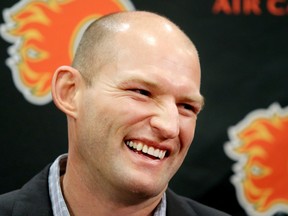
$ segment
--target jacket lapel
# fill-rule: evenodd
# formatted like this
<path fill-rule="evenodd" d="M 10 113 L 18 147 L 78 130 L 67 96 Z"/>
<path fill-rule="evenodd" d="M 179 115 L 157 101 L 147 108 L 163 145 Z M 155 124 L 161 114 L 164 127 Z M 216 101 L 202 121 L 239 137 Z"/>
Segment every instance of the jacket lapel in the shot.
<path fill-rule="evenodd" d="M 198 216 L 198 215 L 191 207 L 188 203 L 183 200 L 186 198 L 181 197 L 173 192 L 173 191 L 169 189 L 168 188 L 166 192 L 167 198 L 167 216 L 173 216 L 177 215 L 186 216 Z"/>
<path fill-rule="evenodd" d="M 12 216 L 53 216 L 50 198 L 49 194 L 48 181 L 49 165 L 21 188 L 13 209 Z"/>

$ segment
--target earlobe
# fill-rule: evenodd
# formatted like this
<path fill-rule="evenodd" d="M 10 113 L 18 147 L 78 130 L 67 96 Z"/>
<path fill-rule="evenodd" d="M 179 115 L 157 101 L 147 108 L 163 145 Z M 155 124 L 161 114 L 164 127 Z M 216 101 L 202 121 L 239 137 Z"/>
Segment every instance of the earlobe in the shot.
<path fill-rule="evenodd" d="M 68 116 L 75 118 L 76 118 L 77 110 L 77 92 L 80 85 L 80 76 L 79 72 L 75 69 L 69 66 L 60 66 L 55 72 L 53 76 L 51 89 L 52 87 L 52 97 L 54 102 L 56 106 Z"/>

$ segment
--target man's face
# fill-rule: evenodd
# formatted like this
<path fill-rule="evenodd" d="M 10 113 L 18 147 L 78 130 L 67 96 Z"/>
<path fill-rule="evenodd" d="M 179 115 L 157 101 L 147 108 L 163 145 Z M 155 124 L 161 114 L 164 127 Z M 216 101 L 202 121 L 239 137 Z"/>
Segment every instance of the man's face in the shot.
<path fill-rule="evenodd" d="M 77 144 L 76 148 L 83 161 L 83 169 L 89 180 L 110 191 L 116 190 L 122 193 L 138 193 L 148 196 L 155 196 L 165 190 L 169 181 L 181 165 L 193 139 L 197 114 L 202 104 L 202 98 L 199 92 L 200 84 L 200 69 L 197 54 L 187 46 L 174 44 L 167 44 L 151 36 L 150 40 L 129 41 L 122 39 L 120 47 L 116 59 L 111 64 L 104 67 L 94 80 L 92 86 L 82 89 L 79 104 L 80 108 L 77 117 Z"/>

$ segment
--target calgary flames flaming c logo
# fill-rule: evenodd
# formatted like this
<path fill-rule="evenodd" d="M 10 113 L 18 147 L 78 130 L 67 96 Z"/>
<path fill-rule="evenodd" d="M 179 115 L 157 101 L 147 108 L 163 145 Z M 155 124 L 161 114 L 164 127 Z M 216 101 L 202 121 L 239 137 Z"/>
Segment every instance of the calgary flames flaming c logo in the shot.
<path fill-rule="evenodd" d="M 277 212 L 288 212 L 288 192 L 287 188 L 288 176 L 288 108 L 283 109 L 277 104 L 273 104 L 266 110 L 256 110 L 249 115 L 241 122 L 229 130 L 230 141 L 226 144 L 225 149 L 228 155 L 233 159 L 238 161 L 234 167 L 235 174 L 232 179 L 232 183 L 235 185 L 238 198 L 240 203 L 249 215 L 254 216 L 270 216 Z"/>
<path fill-rule="evenodd" d="M 128 0 L 33 0 L 22 0 L 11 8 L 3 11 L 5 22 L 1 27 L 1 34 L 4 39 L 14 44 L 8 50 L 10 56 L 7 60 L 7 64 L 12 71 L 13 79 L 17 88 L 21 91 L 27 100 L 32 103 L 40 105 L 45 104 L 51 101 L 50 84 L 53 73 L 58 66 L 71 63 L 75 48 L 78 44 L 81 35 L 86 26 L 92 21 L 108 13 L 125 10 L 134 10 L 133 6 Z"/>

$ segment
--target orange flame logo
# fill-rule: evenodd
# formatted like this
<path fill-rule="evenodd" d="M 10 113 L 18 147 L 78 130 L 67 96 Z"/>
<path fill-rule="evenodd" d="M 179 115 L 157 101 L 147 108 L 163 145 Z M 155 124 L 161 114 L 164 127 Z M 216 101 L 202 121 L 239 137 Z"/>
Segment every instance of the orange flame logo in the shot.
<path fill-rule="evenodd" d="M 88 24 L 92 21 L 108 13 L 125 10 L 134 10 L 133 5 L 127 0 L 33 0 L 22 0 L 9 9 L 3 11 L 5 22 L 1 27 L 1 35 L 7 41 L 13 43 L 8 52 L 10 56 L 6 62 L 12 73 L 14 82 L 19 91 L 21 91 L 26 99 L 33 104 L 43 105 L 51 101 L 50 86 L 53 73 L 57 66 L 71 63 L 75 48 L 78 44 L 81 35 Z"/>
<path fill-rule="evenodd" d="M 225 145 L 225 149 L 228 156 L 237 161 L 234 169 L 235 175 L 231 178 L 232 182 L 235 186 L 239 202 L 249 215 L 258 216 L 270 216 L 277 212 L 288 212 L 288 190 L 287 188 L 288 176 L 288 107 L 284 110 L 277 104 L 273 104 L 266 110 L 257 110 L 248 115 L 244 120 L 228 130 L 230 141 Z"/>

